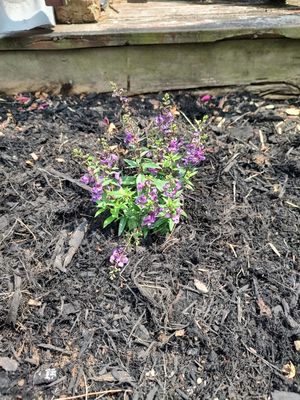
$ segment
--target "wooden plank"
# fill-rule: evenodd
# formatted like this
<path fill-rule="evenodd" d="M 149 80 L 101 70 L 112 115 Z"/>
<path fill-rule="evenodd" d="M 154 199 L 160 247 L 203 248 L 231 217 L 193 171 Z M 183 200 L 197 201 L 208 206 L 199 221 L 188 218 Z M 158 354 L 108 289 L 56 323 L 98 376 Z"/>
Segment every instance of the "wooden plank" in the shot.
<path fill-rule="evenodd" d="M 105 92 L 110 91 L 110 81 L 114 81 L 132 93 L 143 93 L 163 90 L 271 83 L 275 84 L 285 82 L 297 91 L 300 87 L 300 40 L 282 39 L 262 39 L 253 41 L 249 40 L 230 40 L 213 43 L 184 44 L 180 45 L 157 45 L 97 48 L 65 51 L 2 51 L 0 59 L 0 90 L 12 94 L 25 91 L 48 90 L 59 92 L 62 86 L 71 82 L 73 93 L 77 93 L 94 91 Z"/>
<path fill-rule="evenodd" d="M 150 91 L 158 91 L 162 90 L 207 87 L 215 87 L 235 85 L 247 85 L 251 84 L 285 82 L 300 88 L 300 40 L 278 39 L 265 39 L 254 41 L 245 40 L 223 41 L 216 43 L 151 46 L 151 51 L 142 51 L 137 47 L 132 47 L 129 54 L 130 88 L 131 92 Z"/>
<path fill-rule="evenodd" d="M 30 49 L 39 50 L 43 49 L 56 50 L 63 50 L 75 48 L 82 48 L 133 45 L 167 44 L 180 43 L 203 43 L 234 38 L 278 37 L 300 38 L 300 7 L 277 8 L 230 4 L 196 4 L 186 1 L 172 1 L 172 7 L 169 2 L 151 2 L 142 4 L 116 3 L 115 7 L 119 12 L 118 14 L 111 9 L 109 17 L 97 24 L 69 25 L 58 25 L 53 32 L 49 33 L 36 35 L 28 34 L 0 40 L 0 50 L 13 50 Z"/>
<path fill-rule="evenodd" d="M 64 86 L 73 86 L 73 93 L 100 91 L 98 92 L 108 92 L 112 89 L 110 82 L 115 82 L 121 87 L 127 87 L 127 73 L 128 69 L 127 62 L 127 50 L 125 46 L 121 48 L 109 48 L 93 49 L 71 50 L 63 52 L 59 51 L 5 51 L 1 52 L 0 63 L 0 92 L 11 94 L 23 92 L 45 90 L 55 93 L 59 93 Z"/>

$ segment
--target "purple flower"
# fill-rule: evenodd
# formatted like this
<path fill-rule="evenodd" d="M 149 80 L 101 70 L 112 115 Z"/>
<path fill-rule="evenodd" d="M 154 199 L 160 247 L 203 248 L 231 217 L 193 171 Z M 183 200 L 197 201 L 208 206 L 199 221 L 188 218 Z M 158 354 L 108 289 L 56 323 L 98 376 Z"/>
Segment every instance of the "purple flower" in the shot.
<path fill-rule="evenodd" d="M 145 182 L 140 182 L 138 183 L 137 184 L 137 190 L 138 192 L 142 191 L 145 187 Z"/>
<path fill-rule="evenodd" d="M 127 130 L 125 130 L 125 134 L 124 141 L 126 145 L 128 145 L 133 144 L 137 142 L 137 137 L 131 132 Z"/>
<path fill-rule="evenodd" d="M 160 169 L 154 168 L 148 168 L 148 172 L 153 175 L 157 175 L 157 174 L 159 170 Z"/>
<path fill-rule="evenodd" d="M 156 126 L 163 132 L 165 133 L 169 133 L 171 129 L 171 125 L 174 120 L 174 118 L 173 114 L 169 111 L 167 112 L 166 112 L 157 116 L 156 115 L 155 122 Z"/>
<path fill-rule="evenodd" d="M 135 203 L 143 208 L 143 207 L 147 202 L 148 201 L 146 196 L 143 194 L 138 197 L 137 198 L 135 202 Z"/>
<path fill-rule="evenodd" d="M 169 144 L 168 149 L 169 152 L 174 153 L 178 153 L 178 152 L 180 148 L 181 143 L 176 139 L 172 139 Z"/>
<path fill-rule="evenodd" d="M 164 194 L 165 196 L 170 198 L 173 199 L 176 197 L 177 193 L 182 187 L 182 186 L 179 180 L 176 180 L 175 183 L 171 184 L 170 183 L 166 183 L 163 188 Z"/>
<path fill-rule="evenodd" d="M 120 172 L 115 172 L 114 175 L 114 177 L 120 186 L 122 185 L 122 181 Z"/>
<path fill-rule="evenodd" d="M 181 208 L 177 208 L 175 213 L 176 214 L 172 216 L 172 219 L 175 224 L 178 224 L 179 222 L 182 211 L 182 209 Z"/>
<path fill-rule="evenodd" d="M 93 202 L 97 202 L 97 201 L 101 200 L 103 193 L 103 187 L 101 182 L 96 182 L 95 186 L 92 189 L 92 200 Z"/>
<path fill-rule="evenodd" d="M 184 165 L 189 165 L 187 164 L 195 165 L 199 164 L 201 161 L 205 160 L 204 151 L 204 147 L 205 146 L 192 143 L 186 146 L 186 155 L 183 159 Z"/>
<path fill-rule="evenodd" d="M 144 226 L 151 227 L 151 225 L 153 225 L 156 220 L 157 216 L 157 212 L 155 211 L 151 211 L 153 212 L 150 212 L 147 216 L 143 218 L 142 225 Z"/>
<path fill-rule="evenodd" d="M 110 257 L 110 263 L 116 265 L 121 268 L 128 264 L 129 260 L 125 253 L 124 249 L 120 247 L 114 249 L 111 256 Z"/>
<path fill-rule="evenodd" d="M 156 202 L 158 199 L 157 193 L 157 189 L 156 188 L 152 188 L 150 192 L 149 191 L 149 196 L 152 201 Z"/>
<path fill-rule="evenodd" d="M 118 155 L 114 154 L 103 154 L 100 158 L 100 163 L 104 166 L 108 166 L 106 167 L 112 168 L 116 162 L 117 162 L 119 158 Z"/>
<path fill-rule="evenodd" d="M 182 187 L 182 185 L 180 181 L 178 180 L 176 180 L 175 184 L 175 188 L 176 192 L 180 190 Z"/>
<path fill-rule="evenodd" d="M 80 178 L 80 182 L 87 185 L 91 182 L 89 181 L 91 181 L 90 176 L 86 175 L 84 175 Z"/>

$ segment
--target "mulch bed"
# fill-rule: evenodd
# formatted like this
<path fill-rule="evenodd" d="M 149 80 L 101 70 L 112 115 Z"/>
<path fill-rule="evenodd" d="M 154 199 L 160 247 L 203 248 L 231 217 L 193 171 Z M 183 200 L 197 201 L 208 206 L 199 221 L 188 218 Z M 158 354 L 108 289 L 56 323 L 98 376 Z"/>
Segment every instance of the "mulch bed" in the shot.
<path fill-rule="evenodd" d="M 90 153 L 97 148 L 97 140 L 105 131 L 104 117 L 118 125 L 120 110 L 117 100 L 108 95 L 91 94 L 85 97 L 34 97 L 29 111 L 13 98 L 0 99 L 0 160 L 1 164 L 0 241 L 0 336 L 0 399 L 57 399 L 66 397 L 88 399 L 267 399 L 275 390 L 300 393 L 299 363 L 300 315 L 299 306 L 300 148 L 300 99 L 273 101 L 245 93 L 231 94 L 203 103 L 191 92 L 178 92 L 173 95 L 179 108 L 191 119 L 209 115 L 206 130 L 209 136 L 205 161 L 200 168 L 195 191 L 188 194 L 186 208 L 188 217 L 167 240 L 150 240 L 130 256 L 130 263 L 118 279 L 109 280 L 109 255 L 119 240 L 113 228 L 103 230 L 98 220 L 93 217 L 94 209 L 89 194 L 79 182 L 83 170 L 71 152 L 76 147 Z M 160 95 L 133 97 L 130 102 L 133 112 L 145 119 L 154 114 Z M 78 248 L 70 246 L 70 240 L 79 234 Z"/>

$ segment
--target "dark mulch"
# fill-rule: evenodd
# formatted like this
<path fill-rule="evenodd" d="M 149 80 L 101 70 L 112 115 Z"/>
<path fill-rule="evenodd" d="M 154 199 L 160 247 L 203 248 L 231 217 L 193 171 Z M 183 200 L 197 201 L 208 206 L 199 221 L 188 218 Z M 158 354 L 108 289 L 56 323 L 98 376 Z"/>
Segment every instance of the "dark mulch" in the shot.
<path fill-rule="evenodd" d="M 54 399 L 81 394 L 83 398 L 101 398 L 83 394 L 109 391 L 102 399 L 266 399 L 275 390 L 300 392 L 300 375 L 288 378 L 281 370 L 289 362 L 298 369 L 299 355 L 294 342 L 300 339 L 299 284 L 300 170 L 300 118 L 296 115 L 300 100 L 270 101 L 244 93 L 215 98 L 210 103 L 200 104 L 192 93 L 183 92 L 173 94 L 181 110 L 191 119 L 209 114 L 207 160 L 200 168 L 195 192 L 189 194 L 186 207 L 189 216 L 166 242 L 154 242 L 139 248 L 120 278 L 109 280 L 108 256 L 118 241 L 112 230 L 103 231 L 93 216 L 94 211 L 86 190 L 77 184 L 83 170 L 71 154 L 74 147 L 93 152 L 104 129 L 102 121 L 105 115 L 117 125 L 120 111 L 117 101 L 106 95 L 91 95 L 80 98 L 52 98 L 47 110 L 22 111 L 16 100 L 3 98 L 0 102 L 0 160 L 1 164 L 0 243 L 0 322 L 1 326 L 0 391 L 2 399 Z M 132 98 L 133 111 L 145 117 L 153 114 L 159 95 Z M 87 233 L 64 273 L 62 262 L 69 249 L 69 239 L 79 226 Z M 209 293 L 201 293 L 194 284 L 195 278 L 207 286 Z"/>

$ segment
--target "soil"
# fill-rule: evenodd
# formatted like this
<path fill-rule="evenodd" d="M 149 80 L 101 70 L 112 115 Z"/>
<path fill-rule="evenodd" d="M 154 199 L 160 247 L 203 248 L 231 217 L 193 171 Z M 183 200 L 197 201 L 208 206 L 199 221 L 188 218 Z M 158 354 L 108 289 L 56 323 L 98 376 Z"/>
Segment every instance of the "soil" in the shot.
<path fill-rule="evenodd" d="M 0 98 L 0 160 L 1 164 L 0 243 L 0 387 L 1 399 L 59 399 L 63 398 L 102 399 L 267 399 L 276 391 L 300 393 L 299 361 L 300 319 L 299 303 L 300 287 L 299 273 L 300 181 L 300 99 L 273 101 L 245 93 L 234 93 L 202 103 L 194 92 L 177 92 L 172 94 L 179 109 L 191 120 L 207 115 L 207 159 L 199 169 L 195 191 L 187 194 L 186 210 L 189 217 L 177 227 L 173 235 L 165 240 L 153 240 L 130 255 L 130 263 L 117 279 L 110 280 L 108 256 L 119 241 L 113 228 L 103 230 L 98 220 L 93 217 L 94 209 L 85 186 L 78 183 L 83 170 L 72 154 L 74 147 L 90 153 L 97 148 L 97 140 L 105 131 L 104 116 L 118 127 L 120 110 L 117 100 L 108 95 L 93 94 L 77 97 L 33 95 L 30 107 L 21 105 L 22 99 Z M 143 124 L 154 112 L 161 94 L 130 98 L 130 105 Z"/>

